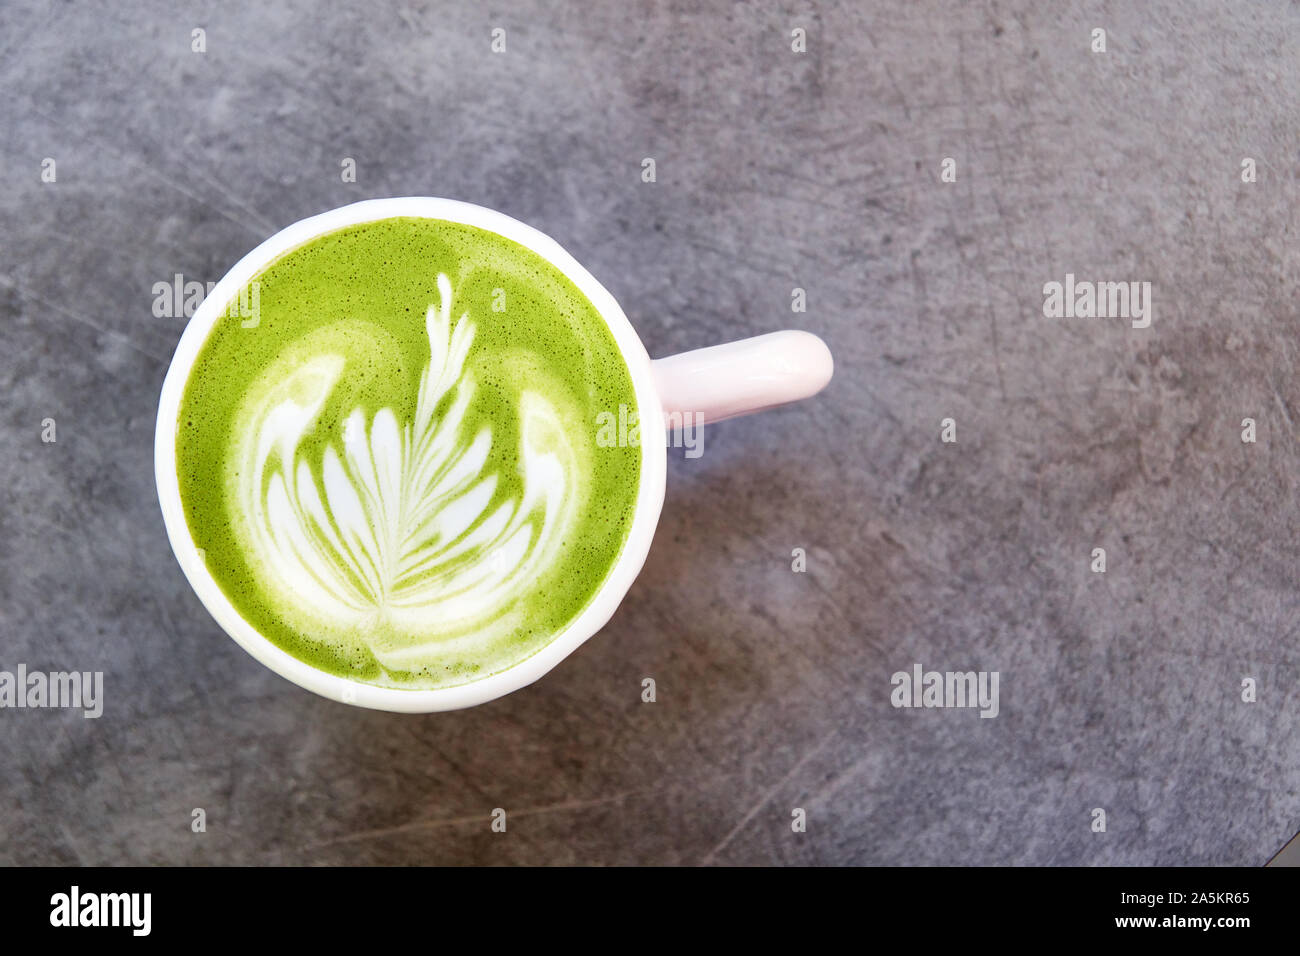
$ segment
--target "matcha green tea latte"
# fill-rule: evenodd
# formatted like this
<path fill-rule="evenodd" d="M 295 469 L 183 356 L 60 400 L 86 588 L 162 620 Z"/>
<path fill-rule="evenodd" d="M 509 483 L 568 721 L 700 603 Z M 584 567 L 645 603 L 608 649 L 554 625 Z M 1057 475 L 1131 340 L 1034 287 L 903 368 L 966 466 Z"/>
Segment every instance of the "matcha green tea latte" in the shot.
<path fill-rule="evenodd" d="M 175 466 L 186 523 L 213 579 L 240 616 L 281 649 L 320 670 L 384 687 L 423 689 L 463 684 L 511 667 L 543 648 L 590 604 L 618 560 L 634 516 L 642 462 L 639 446 L 597 447 L 598 415 L 637 410 L 631 375 L 601 314 L 560 270 L 529 249 L 486 230 L 436 219 L 390 218 L 344 228 L 310 240 L 267 266 L 213 326 L 185 384 L 178 417 Z M 252 300 L 259 306 L 254 321 L 239 304 Z"/>

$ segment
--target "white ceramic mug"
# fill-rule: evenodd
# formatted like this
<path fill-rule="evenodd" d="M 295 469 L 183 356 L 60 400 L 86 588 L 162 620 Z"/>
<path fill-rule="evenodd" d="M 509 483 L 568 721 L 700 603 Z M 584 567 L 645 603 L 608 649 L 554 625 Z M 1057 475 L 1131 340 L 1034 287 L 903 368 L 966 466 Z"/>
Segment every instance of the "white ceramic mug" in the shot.
<path fill-rule="evenodd" d="M 830 380 L 833 359 L 823 341 L 807 332 L 783 331 L 652 361 L 615 299 L 571 256 L 548 236 L 499 212 L 454 200 L 414 197 L 362 201 L 300 221 L 275 234 L 239 261 L 206 297 L 187 326 L 175 352 L 161 394 L 155 437 L 155 475 L 168 537 L 182 569 L 199 598 L 223 629 L 256 659 L 290 681 L 333 700 L 395 712 L 435 712 L 484 703 L 536 681 L 606 624 L 643 566 L 662 507 L 666 472 L 665 412 L 692 414 L 694 422 L 714 422 L 809 397 Z M 622 553 L 588 607 L 539 652 L 507 669 L 463 685 L 439 689 L 412 690 L 375 686 L 324 672 L 280 649 L 241 617 L 212 578 L 185 522 L 177 475 L 175 449 L 179 404 L 194 362 L 213 325 L 224 315 L 227 304 L 263 269 L 284 254 L 321 235 L 356 224 L 400 216 L 437 219 L 480 227 L 523 245 L 553 264 L 580 289 L 606 320 L 630 372 L 640 416 L 642 464 L 636 509 Z"/>

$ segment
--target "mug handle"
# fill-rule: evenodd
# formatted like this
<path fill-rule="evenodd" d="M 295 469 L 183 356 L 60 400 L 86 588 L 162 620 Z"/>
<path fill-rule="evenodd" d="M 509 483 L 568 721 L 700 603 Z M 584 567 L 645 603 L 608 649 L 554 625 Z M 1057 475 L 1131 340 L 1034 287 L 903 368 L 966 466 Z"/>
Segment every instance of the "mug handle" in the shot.
<path fill-rule="evenodd" d="M 834 362 L 826 344 L 817 335 L 789 329 L 653 360 L 651 366 L 665 415 L 695 415 L 696 424 L 713 423 L 794 402 L 815 395 L 831 380 Z"/>

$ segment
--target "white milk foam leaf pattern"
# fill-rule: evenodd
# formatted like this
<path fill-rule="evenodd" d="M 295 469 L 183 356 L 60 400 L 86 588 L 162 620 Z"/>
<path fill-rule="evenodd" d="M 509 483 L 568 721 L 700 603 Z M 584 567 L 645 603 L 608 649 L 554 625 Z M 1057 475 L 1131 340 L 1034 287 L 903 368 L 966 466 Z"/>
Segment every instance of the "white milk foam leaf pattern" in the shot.
<path fill-rule="evenodd" d="M 558 271 L 525 249 L 489 232 L 432 220 L 385 220 L 330 234 L 277 260 L 259 276 L 262 319 L 258 331 L 219 321 L 190 380 L 178 423 L 178 475 L 192 535 L 236 608 L 274 642 L 320 668 L 386 686 L 421 688 L 462 683 L 509 667 L 545 646 L 588 602 L 616 560 L 632 517 L 640 459 L 639 450 L 596 447 L 596 415 L 633 402 L 630 376 L 600 315 Z M 482 305 L 499 300 L 502 288 L 516 310 L 503 316 Z M 432 261 L 443 267 L 430 280 L 424 268 Z M 255 335 L 259 361 L 246 361 Z M 236 359 L 241 334 L 246 354 Z"/>
<path fill-rule="evenodd" d="M 573 524 L 577 457 L 566 435 L 582 429 L 582 421 L 562 421 L 559 410 L 543 395 L 524 390 L 521 397 L 523 494 L 491 508 L 498 477 L 484 472 L 492 439 L 490 424 L 470 435 L 463 423 L 476 383 L 463 367 L 475 330 L 466 313 L 453 327 L 450 318 L 451 288 L 447 275 L 437 279 L 442 305 L 429 307 L 427 321 L 431 359 L 422 376 L 415 419 L 399 425 L 392 408 L 379 410 L 368 423 L 363 409 L 354 408 L 342 426 L 339 442 L 326 448 L 319 476 L 298 450 L 305 431 L 312 426 L 345 365 L 343 356 L 320 355 L 280 379 L 277 368 L 268 369 L 266 384 L 236 427 L 245 435 L 234 513 L 247 517 L 241 536 L 265 576 L 277 580 L 277 598 L 301 602 L 336 623 L 354 627 L 385 668 L 404 669 L 430 641 L 477 640 L 512 600 L 536 584 L 538 572 L 555 560 L 557 546 Z M 447 412 L 437 419 L 433 411 L 449 396 Z M 434 634 L 426 628 L 431 617 L 439 624 Z"/>

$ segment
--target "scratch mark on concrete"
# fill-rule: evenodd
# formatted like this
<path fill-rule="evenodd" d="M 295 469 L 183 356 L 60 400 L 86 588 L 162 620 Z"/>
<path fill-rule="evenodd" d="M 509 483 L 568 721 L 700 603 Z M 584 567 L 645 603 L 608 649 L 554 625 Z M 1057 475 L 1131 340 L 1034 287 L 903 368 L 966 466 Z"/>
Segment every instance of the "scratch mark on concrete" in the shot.
<path fill-rule="evenodd" d="M 308 845 L 305 849 L 311 850 L 337 845 L 367 841 L 393 836 L 472 824 L 483 825 L 490 820 L 490 816 L 481 813 L 472 815 L 413 822 L 392 827 L 367 830 Z M 605 797 L 588 800 L 577 800 L 563 801 L 539 807 L 508 811 L 508 818 L 539 816 L 554 813 L 568 812 L 616 803 L 646 791 L 628 791 Z"/>
<path fill-rule="evenodd" d="M 0 275 L 0 281 L 20 295 L 31 300 L 72 320 L 91 328 L 104 335 L 119 339 L 135 351 L 162 365 L 168 364 L 169 360 L 137 345 L 128 337 L 119 332 L 99 325 L 90 319 L 49 300 L 38 294 L 18 284 L 12 277 Z"/>
<path fill-rule="evenodd" d="M 833 730 L 816 746 L 801 758 L 784 777 L 761 795 L 759 799 L 723 839 L 699 860 L 701 865 L 709 865 L 772 799 L 782 787 L 788 783 L 809 761 L 823 750 L 836 735 Z"/>

